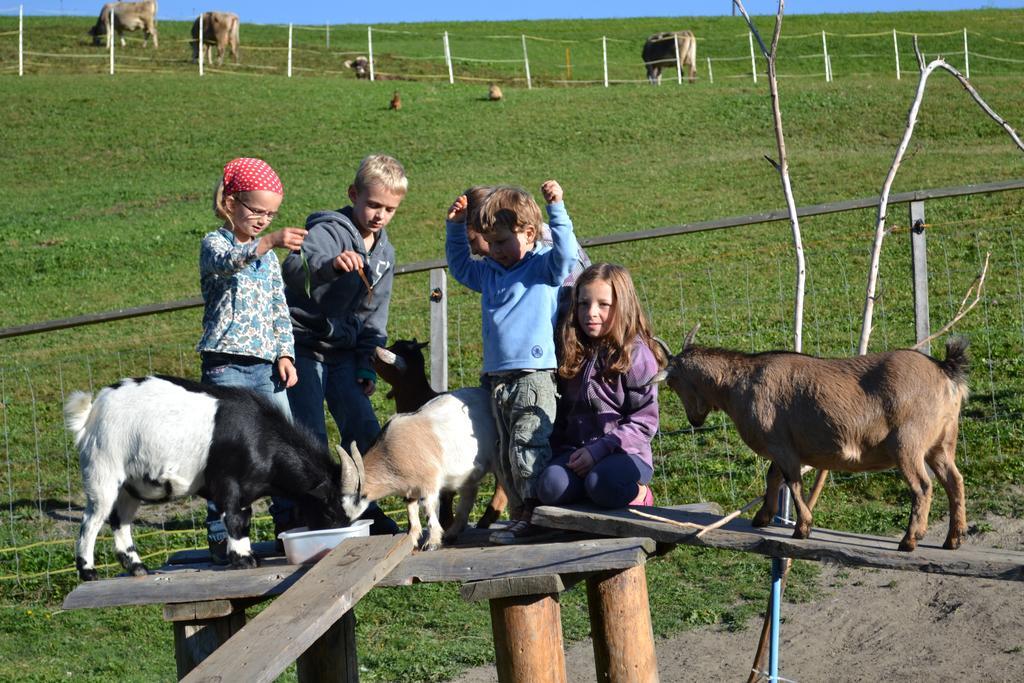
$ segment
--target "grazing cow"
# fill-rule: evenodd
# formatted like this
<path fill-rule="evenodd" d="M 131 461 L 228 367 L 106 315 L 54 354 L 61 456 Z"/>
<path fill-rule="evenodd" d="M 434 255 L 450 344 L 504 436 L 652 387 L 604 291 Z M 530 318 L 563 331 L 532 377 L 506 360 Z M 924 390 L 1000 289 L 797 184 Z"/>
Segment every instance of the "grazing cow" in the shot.
<path fill-rule="evenodd" d="M 206 50 L 206 62 L 212 63 L 214 45 L 218 53 L 217 65 L 222 65 L 228 49 L 230 48 L 235 64 L 239 63 L 238 47 L 239 43 L 239 20 L 238 15 L 230 12 L 209 11 L 202 14 L 203 46 Z M 192 61 L 197 62 L 199 57 L 199 40 L 200 18 L 196 17 L 191 30 Z"/>
<path fill-rule="evenodd" d="M 98 47 L 101 43 L 101 37 L 109 35 L 109 19 L 112 11 L 114 19 L 114 30 L 120 39 L 122 47 L 126 45 L 123 33 L 143 30 L 144 34 L 143 47 L 146 47 L 149 38 L 152 38 L 154 48 L 158 48 L 157 24 L 156 20 L 157 4 L 154 0 L 147 0 L 140 2 L 119 2 L 107 3 L 103 5 L 96 24 L 89 30 L 89 34 L 93 36 L 93 44 Z"/>
<path fill-rule="evenodd" d="M 678 46 L 678 57 L 681 68 L 687 69 L 689 82 L 694 82 L 696 78 L 696 39 L 692 31 L 663 32 L 651 35 L 645 42 L 642 52 L 642 57 L 646 67 L 648 80 L 653 84 L 660 85 L 662 68 L 676 68 Z"/>

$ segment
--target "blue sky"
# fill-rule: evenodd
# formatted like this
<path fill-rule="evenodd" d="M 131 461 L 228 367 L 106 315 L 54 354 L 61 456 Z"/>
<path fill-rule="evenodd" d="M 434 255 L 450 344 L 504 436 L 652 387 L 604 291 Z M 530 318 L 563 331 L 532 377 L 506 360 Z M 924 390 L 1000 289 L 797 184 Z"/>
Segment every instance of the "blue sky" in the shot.
<path fill-rule="evenodd" d="M 237 12 L 243 22 L 315 24 L 332 23 L 376 24 L 401 22 L 575 18 L 605 18 L 653 16 L 728 15 L 732 12 L 730 0 L 706 0 L 702 2 L 634 4 L 620 0 L 569 0 L 561 2 L 546 0 L 517 0 L 510 2 L 494 3 L 477 0 L 383 0 L 376 2 L 329 2 L 325 1 L 289 2 L 282 0 L 216 0 L 210 3 L 194 0 L 158 0 L 158 17 L 169 19 L 193 18 L 200 9 L 217 9 Z M 1024 2 L 1003 0 L 976 1 L 960 0 L 793 0 L 786 5 L 786 14 L 857 12 L 932 11 L 990 8 L 1022 8 Z M 87 2 L 83 0 L 26 0 L 24 4 L 26 14 L 66 14 L 95 15 L 103 1 Z M 744 4 L 750 14 L 774 14 L 777 6 L 776 0 L 749 0 Z M 6 14 L 17 11 L 18 0 L 0 0 L 0 9 Z"/>

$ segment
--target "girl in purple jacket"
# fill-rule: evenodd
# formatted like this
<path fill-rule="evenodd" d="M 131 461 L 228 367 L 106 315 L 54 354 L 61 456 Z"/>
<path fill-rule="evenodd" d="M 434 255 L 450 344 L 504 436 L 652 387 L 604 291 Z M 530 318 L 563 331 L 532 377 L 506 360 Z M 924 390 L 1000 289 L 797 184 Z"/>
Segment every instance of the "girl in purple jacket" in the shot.
<path fill-rule="evenodd" d="M 589 266 L 578 278 L 573 289 L 570 313 L 562 320 L 558 331 L 560 344 L 558 376 L 561 396 L 551 443 L 554 456 L 537 483 L 538 497 L 543 504 L 568 504 L 586 499 L 605 508 L 654 504 L 649 484 L 653 474 L 651 440 L 659 427 L 657 385 L 646 385 L 668 360 L 654 338 L 628 271 L 622 266 L 604 263 Z"/>

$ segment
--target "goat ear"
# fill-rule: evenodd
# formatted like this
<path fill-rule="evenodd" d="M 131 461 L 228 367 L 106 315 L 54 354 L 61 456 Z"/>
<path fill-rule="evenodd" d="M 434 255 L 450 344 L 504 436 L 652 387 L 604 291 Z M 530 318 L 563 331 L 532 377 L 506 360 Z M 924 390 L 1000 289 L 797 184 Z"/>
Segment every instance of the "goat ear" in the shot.
<path fill-rule="evenodd" d="M 700 326 L 699 322 L 694 325 L 684 338 L 682 349 L 681 351 L 684 351 L 688 348 L 693 345 L 694 338 Z"/>
<path fill-rule="evenodd" d="M 429 342 L 423 342 L 421 343 L 417 343 L 416 345 L 419 350 L 421 350 L 429 345 Z M 415 338 L 413 341 L 415 342 Z"/>
<path fill-rule="evenodd" d="M 376 358 L 387 365 L 393 366 L 398 372 L 405 372 L 407 368 L 405 361 L 402 357 L 385 348 L 379 346 L 375 348 L 375 354 Z"/>

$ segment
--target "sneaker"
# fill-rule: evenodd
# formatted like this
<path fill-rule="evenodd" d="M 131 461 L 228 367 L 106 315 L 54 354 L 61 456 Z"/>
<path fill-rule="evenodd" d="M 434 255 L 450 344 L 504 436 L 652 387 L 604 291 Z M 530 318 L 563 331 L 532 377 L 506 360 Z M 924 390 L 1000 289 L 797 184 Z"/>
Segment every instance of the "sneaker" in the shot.
<path fill-rule="evenodd" d="M 642 496 L 638 491 L 638 497 L 631 502 L 630 501 L 629 506 L 653 506 L 653 491 L 649 485 L 639 485 L 643 492 Z"/>
<path fill-rule="evenodd" d="M 215 565 L 223 566 L 229 563 L 227 555 L 227 539 L 217 540 L 208 539 L 208 544 L 211 563 Z"/>
<path fill-rule="evenodd" d="M 488 538 L 490 543 L 498 545 L 512 545 L 529 542 L 535 542 L 545 540 L 557 535 L 558 531 L 536 525 L 524 519 L 520 519 L 509 526 L 492 532 Z"/>

